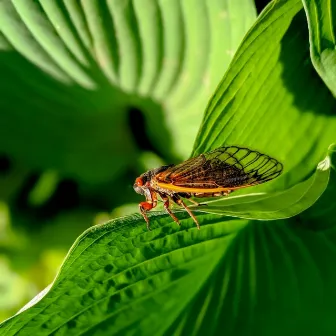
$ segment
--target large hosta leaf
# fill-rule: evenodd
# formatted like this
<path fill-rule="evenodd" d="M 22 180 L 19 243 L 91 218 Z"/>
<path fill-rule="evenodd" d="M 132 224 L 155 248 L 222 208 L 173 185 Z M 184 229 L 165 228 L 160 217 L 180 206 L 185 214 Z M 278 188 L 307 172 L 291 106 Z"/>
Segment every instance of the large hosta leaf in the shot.
<path fill-rule="evenodd" d="M 336 257 L 336 221 L 331 220 L 326 231 L 319 221 L 324 217 L 293 217 L 286 221 L 251 221 L 213 215 L 198 215 L 202 230 L 197 230 L 192 220 L 185 214 L 179 214 L 182 226 L 178 227 L 169 216 L 157 215 L 151 216 L 152 231 L 146 231 L 143 219 L 138 215 L 122 218 L 86 231 L 74 244 L 53 284 L 17 314 L 0 326 L 0 335 L 192 335 L 222 335 L 224 328 L 227 335 L 298 335 L 307 332 L 327 334 L 336 332 L 336 325 L 333 321 L 336 309 L 334 284 L 336 280 L 334 261 Z M 333 201 L 325 199 L 326 204 Z M 336 181 L 333 174 L 331 181 Z M 330 190 L 335 190 L 332 184 Z"/>
<path fill-rule="evenodd" d="M 153 232 L 147 232 L 142 219 L 138 216 L 130 217 L 90 230 L 78 239 L 63 266 L 57 280 L 43 299 L 35 305 L 5 323 L 0 329 L 0 334 L 9 335 L 17 333 L 20 329 L 23 334 L 27 332 L 40 334 L 61 333 L 69 335 L 76 335 L 83 332 L 90 334 L 105 330 L 105 334 L 124 334 L 132 329 L 144 334 L 160 334 L 160 330 L 167 330 L 200 289 L 221 258 L 230 241 L 239 228 L 246 225 L 245 221 L 224 221 L 214 224 L 214 219 L 204 215 L 200 217 L 201 224 L 206 222 L 201 231 L 196 230 L 191 219 L 182 220 L 182 230 L 167 217 L 155 217 L 161 222 L 153 221 Z"/>
<path fill-rule="evenodd" d="M 87 181 L 100 182 L 110 179 L 126 166 L 131 164 L 138 155 L 128 123 L 128 110 L 134 106 L 144 111 L 147 122 L 148 131 L 157 148 L 168 157 L 184 157 L 188 156 L 208 99 L 224 72 L 236 48 L 255 17 L 253 0 L 238 2 L 230 0 L 198 1 L 182 0 L 144 0 L 60 1 L 24 1 L 1 1 L 0 6 L 0 124 L 0 150 L 34 168 L 54 168 Z"/>
<path fill-rule="evenodd" d="M 302 179 L 313 170 L 328 144 L 336 140 L 336 106 L 334 98 L 316 72 L 310 60 L 309 47 L 308 23 L 300 0 L 279 0 L 271 3 L 262 14 L 244 39 L 219 87 L 209 104 L 194 147 L 194 156 L 225 144 L 233 144 L 247 146 L 274 156 L 284 164 L 286 173 L 278 180 L 278 184 L 291 185 Z"/>

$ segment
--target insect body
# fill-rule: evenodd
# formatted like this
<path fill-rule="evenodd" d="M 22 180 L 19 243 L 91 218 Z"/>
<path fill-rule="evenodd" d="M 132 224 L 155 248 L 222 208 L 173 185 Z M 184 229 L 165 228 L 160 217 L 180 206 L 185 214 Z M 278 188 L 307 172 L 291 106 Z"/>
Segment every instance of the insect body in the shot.
<path fill-rule="evenodd" d="M 147 201 L 139 203 L 139 208 L 147 224 L 149 230 L 149 220 L 146 213 L 157 206 L 157 194 L 161 197 L 165 209 L 176 223 L 180 224 L 178 219 L 170 209 L 169 205 L 171 201 L 183 207 L 193 219 L 199 230 L 199 224 L 195 216 L 181 198 L 189 199 L 193 204 L 200 205 L 190 197 L 197 197 L 195 198 L 227 195 L 232 191 L 266 182 L 275 178 L 281 174 L 283 167 L 281 163 L 271 157 L 249 149 L 233 146 L 221 147 L 212 151 L 187 160 L 177 165 L 169 165 L 150 170 L 143 174 L 135 180 L 134 189 L 137 193 L 144 195 Z"/>

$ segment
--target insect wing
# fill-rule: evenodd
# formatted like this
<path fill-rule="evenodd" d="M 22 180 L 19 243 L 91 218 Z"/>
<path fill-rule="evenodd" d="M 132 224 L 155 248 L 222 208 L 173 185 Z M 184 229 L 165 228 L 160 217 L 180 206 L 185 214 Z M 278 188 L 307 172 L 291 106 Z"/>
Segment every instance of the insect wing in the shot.
<path fill-rule="evenodd" d="M 159 173 L 154 177 L 159 181 L 167 183 L 171 183 L 179 179 L 187 178 L 192 174 L 196 172 L 206 161 L 206 159 L 202 153 L 201 155 L 193 158 L 191 158 L 177 165 L 175 165 L 162 172 Z"/>
<path fill-rule="evenodd" d="M 281 174 L 283 168 L 281 163 L 274 159 L 264 154 L 245 148 L 232 146 L 228 147 L 221 147 L 215 150 L 190 159 L 178 165 L 169 168 L 165 171 L 155 176 L 158 182 L 170 184 L 186 188 L 199 188 L 203 189 L 214 188 L 235 188 L 249 186 L 266 182 L 273 179 Z"/>

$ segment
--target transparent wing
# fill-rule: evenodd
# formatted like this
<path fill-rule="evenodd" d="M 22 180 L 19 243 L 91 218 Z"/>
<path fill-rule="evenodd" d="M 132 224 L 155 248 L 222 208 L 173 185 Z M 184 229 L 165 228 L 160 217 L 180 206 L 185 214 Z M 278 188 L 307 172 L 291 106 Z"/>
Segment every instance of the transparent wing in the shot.
<path fill-rule="evenodd" d="M 180 164 L 171 167 L 155 176 L 158 182 L 169 183 L 177 186 L 195 188 L 220 188 L 241 187 L 263 183 L 273 179 L 281 174 L 283 167 L 281 163 L 267 155 L 245 148 L 232 146 L 228 147 L 221 147 L 215 150 L 190 159 Z"/>

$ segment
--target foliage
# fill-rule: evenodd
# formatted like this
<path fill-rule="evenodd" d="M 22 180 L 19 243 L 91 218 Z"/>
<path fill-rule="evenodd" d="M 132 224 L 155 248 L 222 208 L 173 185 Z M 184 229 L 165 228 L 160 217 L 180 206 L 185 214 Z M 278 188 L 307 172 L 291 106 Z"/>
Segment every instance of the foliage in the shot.
<path fill-rule="evenodd" d="M 285 174 L 270 183 L 237 192 L 226 198 L 207 201 L 207 207 L 193 208 L 202 226 L 199 232 L 185 212 L 175 209 L 183 225 L 179 227 L 164 212 L 151 212 L 150 217 L 152 231 L 148 232 L 140 214 L 121 217 L 93 226 L 80 235 L 70 249 L 54 281 L 18 313 L 0 325 L 0 335 L 222 335 L 266 335 L 335 334 L 336 293 L 334 289 L 336 274 L 334 267 L 336 244 L 334 210 L 336 186 L 335 155 L 336 131 L 334 58 L 335 36 L 334 11 L 331 2 L 307 0 L 273 0 L 256 19 L 254 2 L 225 0 L 201 1 L 158 0 L 81 2 L 69 1 L 41 1 L 1 2 L 0 7 L 0 69 L 5 79 L 0 82 L 1 114 L 0 150 L 15 161 L 11 172 L 3 180 L 1 211 L 6 215 L 0 240 L 0 248 L 13 260 L 27 251 L 26 258 L 12 267 L 18 270 L 34 264 L 44 250 L 55 251 L 46 260 L 59 260 L 59 253 L 89 224 L 133 211 L 136 198 L 126 186 L 132 183 L 135 176 L 156 163 L 182 159 L 227 144 L 243 145 L 274 156 L 284 164 Z M 69 195 L 68 203 L 51 218 L 40 216 L 60 201 L 60 185 L 69 187 L 76 180 L 77 189 Z M 8 280 L 26 286 L 4 266 Z M 33 187 L 22 189 L 34 172 Z M 0 303 L 7 303 L 8 295 Z M 65 234 L 72 227 L 73 233 Z"/>

